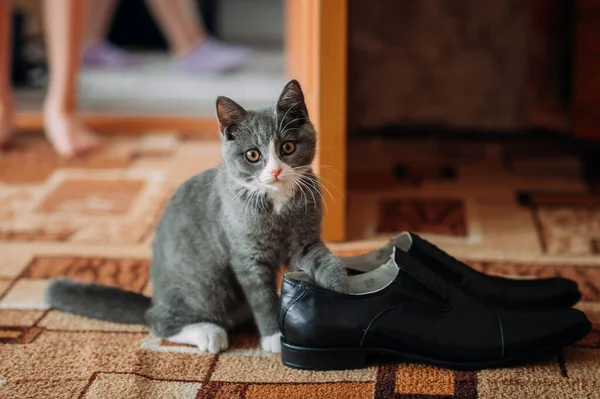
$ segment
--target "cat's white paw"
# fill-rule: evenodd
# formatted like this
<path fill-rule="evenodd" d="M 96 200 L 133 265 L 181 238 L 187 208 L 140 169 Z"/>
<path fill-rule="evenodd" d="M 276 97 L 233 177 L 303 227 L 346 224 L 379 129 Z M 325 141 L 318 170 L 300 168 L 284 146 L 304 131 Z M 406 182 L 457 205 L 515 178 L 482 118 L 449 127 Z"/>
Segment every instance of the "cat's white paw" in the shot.
<path fill-rule="evenodd" d="M 261 346 L 263 350 L 268 352 L 277 353 L 281 352 L 281 335 L 279 332 L 269 336 L 261 337 Z"/>
<path fill-rule="evenodd" d="M 226 330 L 220 326 L 212 323 L 196 323 L 184 327 L 181 332 L 171 337 L 167 338 L 171 342 L 197 346 L 200 351 L 212 353 L 218 353 L 228 348 L 228 338 Z"/>

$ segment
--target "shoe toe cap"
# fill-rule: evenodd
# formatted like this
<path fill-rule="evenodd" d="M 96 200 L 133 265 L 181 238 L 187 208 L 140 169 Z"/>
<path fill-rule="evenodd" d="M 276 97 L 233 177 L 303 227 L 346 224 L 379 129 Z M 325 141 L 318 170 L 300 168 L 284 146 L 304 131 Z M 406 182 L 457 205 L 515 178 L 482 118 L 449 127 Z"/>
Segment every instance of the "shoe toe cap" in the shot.
<path fill-rule="evenodd" d="M 524 312 L 508 311 L 498 312 L 501 321 L 505 351 L 505 356 L 515 356 L 520 354 L 540 352 L 564 347 L 574 343 L 585 336 L 591 330 L 591 324 L 584 313 L 575 309 L 568 308 L 564 309 L 543 310 Z"/>

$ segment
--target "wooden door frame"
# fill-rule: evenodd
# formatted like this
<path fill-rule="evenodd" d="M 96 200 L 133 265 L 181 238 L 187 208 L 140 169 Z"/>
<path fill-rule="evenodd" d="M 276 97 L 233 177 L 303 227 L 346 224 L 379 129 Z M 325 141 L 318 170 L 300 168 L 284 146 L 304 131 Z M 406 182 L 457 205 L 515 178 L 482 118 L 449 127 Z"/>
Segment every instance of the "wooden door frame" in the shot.
<path fill-rule="evenodd" d="M 297 79 L 302 85 L 311 119 L 315 126 L 318 134 L 317 154 L 314 167 L 324 186 L 323 193 L 325 207 L 322 237 L 327 241 L 343 241 L 346 236 L 346 113 L 348 0 L 286 0 L 285 9 L 286 70 L 288 77 Z"/>

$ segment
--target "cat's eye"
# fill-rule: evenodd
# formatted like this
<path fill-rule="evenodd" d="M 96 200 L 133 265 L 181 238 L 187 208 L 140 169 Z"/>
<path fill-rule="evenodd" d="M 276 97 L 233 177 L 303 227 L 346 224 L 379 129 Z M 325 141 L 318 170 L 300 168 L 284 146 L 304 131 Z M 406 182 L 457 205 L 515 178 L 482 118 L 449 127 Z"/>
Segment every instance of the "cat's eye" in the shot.
<path fill-rule="evenodd" d="M 254 163 L 259 161 L 261 157 L 261 156 L 260 152 L 256 149 L 251 149 L 246 152 L 246 157 L 248 161 Z"/>
<path fill-rule="evenodd" d="M 289 141 L 286 142 L 281 145 L 281 150 L 284 154 L 288 155 L 294 152 L 295 150 L 295 145 L 293 142 Z"/>

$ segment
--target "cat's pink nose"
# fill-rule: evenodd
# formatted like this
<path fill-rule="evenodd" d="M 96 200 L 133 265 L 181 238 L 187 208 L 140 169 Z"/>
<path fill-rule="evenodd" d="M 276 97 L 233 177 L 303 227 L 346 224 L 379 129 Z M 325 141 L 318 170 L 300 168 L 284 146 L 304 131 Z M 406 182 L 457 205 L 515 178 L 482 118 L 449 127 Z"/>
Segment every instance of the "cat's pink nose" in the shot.
<path fill-rule="evenodd" d="M 278 179 L 278 178 L 282 170 L 281 168 L 273 170 L 272 169 L 271 173 L 274 177 L 277 181 Z"/>

